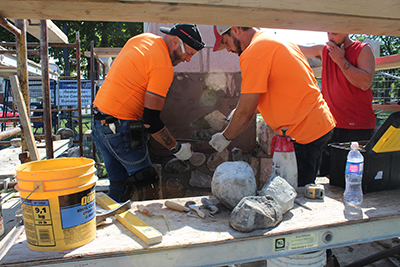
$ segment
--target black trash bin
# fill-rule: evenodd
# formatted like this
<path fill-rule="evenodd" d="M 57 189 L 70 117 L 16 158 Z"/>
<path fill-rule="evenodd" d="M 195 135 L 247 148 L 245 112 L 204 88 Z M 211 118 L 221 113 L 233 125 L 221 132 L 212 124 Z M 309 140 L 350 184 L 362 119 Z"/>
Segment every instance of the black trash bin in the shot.
<path fill-rule="evenodd" d="M 370 140 L 360 141 L 360 151 L 364 158 L 364 168 L 362 182 L 363 193 L 394 189 L 400 188 L 400 112 L 396 112 L 389 116 L 385 122 L 373 136 Z M 350 150 L 351 141 L 347 143 L 332 143 L 328 145 L 330 152 L 330 184 L 345 188 L 345 170 L 347 155 Z"/>

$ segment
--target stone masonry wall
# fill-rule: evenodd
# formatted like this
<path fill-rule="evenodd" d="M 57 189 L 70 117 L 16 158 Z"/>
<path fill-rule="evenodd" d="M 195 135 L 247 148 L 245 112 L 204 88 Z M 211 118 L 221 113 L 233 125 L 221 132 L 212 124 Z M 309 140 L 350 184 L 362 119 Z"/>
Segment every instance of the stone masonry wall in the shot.
<path fill-rule="evenodd" d="M 179 142 L 190 142 L 194 149 L 195 155 L 188 161 L 181 161 L 172 156 L 169 151 L 154 140 L 150 140 L 149 149 L 152 161 L 157 167 L 158 171 L 161 176 L 163 198 L 173 198 L 211 194 L 211 181 L 214 171 L 219 164 L 228 160 L 243 159 L 251 165 L 256 175 L 258 188 L 262 187 L 268 178 L 272 165 L 272 158 L 270 154 L 270 143 L 272 138 L 276 133 L 267 126 L 263 121 L 257 122 L 255 115 L 247 129 L 232 142 L 225 151 L 218 153 L 208 144 L 209 139 L 217 130 L 210 128 L 196 129 L 190 126 L 193 121 L 210 112 L 217 110 L 227 117 L 236 106 L 240 97 L 241 76 L 238 56 L 226 51 L 212 52 L 214 39 L 213 26 L 209 25 L 198 25 L 203 37 L 206 47 L 200 51 L 188 62 L 182 63 L 174 67 L 175 75 L 162 110 L 161 117 L 171 133 Z M 163 35 L 159 30 L 160 26 L 170 27 L 174 24 L 145 23 L 145 31 L 159 35 Z"/>

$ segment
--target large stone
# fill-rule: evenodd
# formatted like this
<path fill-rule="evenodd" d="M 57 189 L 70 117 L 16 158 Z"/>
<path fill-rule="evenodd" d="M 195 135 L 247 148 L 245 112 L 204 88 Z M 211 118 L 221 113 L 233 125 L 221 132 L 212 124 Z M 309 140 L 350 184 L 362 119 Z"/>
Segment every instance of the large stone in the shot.
<path fill-rule="evenodd" d="M 286 180 L 279 176 L 276 176 L 267 182 L 259 193 L 260 196 L 266 196 L 268 195 L 273 197 L 279 204 L 282 208 L 283 214 L 292 209 L 294 205 L 294 201 L 297 197 L 297 193 L 295 190 Z"/>
<path fill-rule="evenodd" d="M 215 171 L 212 180 L 211 185 L 211 189 L 214 196 L 225 206 L 230 209 L 233 209 L 240 201 L 243 197 L 250 196 L 255 196 L 257 188 L 254 173 L 250 165 L 243 161 L 237 161 L 235 162 L 225 162 L 219 165 Z"/>
<path fill-rule="evenodd" d="M 268 180 L 270 175 L 272 171 L 272 158 L 261 158 L 260 161 L 260 177 L 259 175 L 260 188 L 262 188 Z"/>
<path fill-rule="evenodd" d="M 198 167 L 204 164 L 206 160 L 206 156 L 203 153 L 195 152 L 189 160 L 189 161 L 193 166 Z"/>
<path fill-rule="evenodd" d="M 219 165 L 223 163 L 228 161 L 229 157 L 229 153 L 228 149 L 225 148 L 222 152 L 216 152 L 211 155 L 207 161 L 207 166 L 210 171 L 214 172 Z"/>
<path fill-rule="evenodd" d="M 232 156 L 232 161 L 243 161 L 244 159 L 243 151 L 240 148 L 236 148 L 236 147 L 231 150 Z"/>
<path fill-rule="evenodd" d="M 274 227 L 282 221 L 283 215 L 281 206 L 275 201 L 275 199 L 269 196 L 252 196 L 243 198 L 234 209 L 231 214 L 230 221 L 230 225 L 235 229 L 242 232 L 249 232 L 258 229 L 264 229 Z"/>
<path fill-rule="evenodd" d="M 260 162 L 258 158 L 252 156 L 248 158 L 247 161 L 249 163 L 253 170 L 254 174 L 256 178 L 257 184 L 258 187 L 256 188 L 261 188 L 259 184 L 259 177 Z"/>
<path fill-rule="evenodd" d="M 197 170 L 193 170 L 191 173 L 191 177 L 189 181 L 189 184 L 194 187 L 205 188 L 211 188 L 211 182 L 212 178 L 210 175 Z"/>
<path fill-rule="evenodd" d="M 261 120 L 257 122 L 258 138 L 258 142 L 260 147 L 267 155 L 271 155 L 271 142 L 273 137 L 279 133 L 275 131 L 262 120 Z"/>
<path fill-rule="evenodd" d="M 203 128 L 208 129 L 206 128 L 211 128 L 217 131 L 221 131 L 227 126 L 228 122 L 225 115 L 218 110 L 215 110 L 201 116 L 192 122 L 192 123 L 189 125 L 195 129 L 199 129 Z"/>
<path fill-rule="evenodd" d="M 185 190 L 183 185 L 180 179 L 175 177 L 171 177 L 173 178 L 168 178 L 166 182 L 166 188 L 167 196 L 170 198 L 177 198 L 184 197 L 185 195 Z"/>
<path fill-rule="evenodd" d="M 190 166 L 185 162 L 177 158 L 172 158 L 165 166 L 165 171 L 168 173 L 177 174 L 185 172 L 189 170 L 190 168 Z"/>
<path fill-rule="evenodd" d="M 61 128 L 57 130 L 56 135 L 60 135 L 60 138 L 63 139 L 68 139 L 74 137 L 74 133 L 72 129 L 66 128 Z"/>

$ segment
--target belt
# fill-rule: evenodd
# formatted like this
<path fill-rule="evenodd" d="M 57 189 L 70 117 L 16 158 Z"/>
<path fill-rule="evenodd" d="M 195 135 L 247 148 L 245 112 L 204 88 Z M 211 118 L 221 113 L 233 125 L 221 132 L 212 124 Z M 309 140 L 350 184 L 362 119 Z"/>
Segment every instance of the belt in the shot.
<path fill-rule="evenodd" d="M 118 119 L 110 115 L 106 114 L 101 111 L 96 107 L 93 107 L 93 118 L 96 120 L 105 120 L 106 123 L 113 123 L 118 120 Z"/>

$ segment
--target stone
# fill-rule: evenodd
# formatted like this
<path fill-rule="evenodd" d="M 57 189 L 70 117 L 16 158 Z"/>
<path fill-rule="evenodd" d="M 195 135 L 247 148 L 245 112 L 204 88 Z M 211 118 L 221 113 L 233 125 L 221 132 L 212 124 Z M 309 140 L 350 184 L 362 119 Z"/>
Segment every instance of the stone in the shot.
<path fill-rule="evenodd" d="M 264 185 L 262 189 L 259 193 L 260 196 L 266 196 L 268 195 L 273 197 L 282 208 L 283 214 L 285 213 L 294 207 L 294 202 L 297 196 L 297 192 L 286 180 L 279 176 L 275 176 L 275 177 L 271 179 Z"/>
<path fill-rule="evenodd" d="M 193 170 L 191 173 L 191 177 L 188 184 L 194 187 L 207 188 L 211 188 L 211 184 L 212 176 L 197 170 Z"/>
<path fill-rule="evenodd" d="M 22 139 L 20 138 L 14 138 L 10 140 L 10 142 L 13 148 L 14 147 L 21 147 L 22 145 Z"/>
<path fill-rule="evenodd" d="M 195 152 L 194 153 L 190 159 L 189 160 L 189 161 L 193 166 L 198 167 L 204 164 L 206 160 L 206 156 L 203 153 Z"/>
<path fill-rule="evenodd" d="M 274 227 L 283 220 L 283 214 L 281 206 L 277 203 L 275 199 L 270 196 L 250 196 L 242 199 L 238 204 L 233 210 L 231 214 L 230 221 L 230 225 L 236 230 L 243 232 L 250 232 L 257 229 L 265 229 L 269 228 Z"/>
<path fill-rule="evenodd" d="M 239 148 L 235 148 L 237 147 L 233 148 L 231 152 L 232 152 L 232 161 L 243 161 L 244 159 L 243 151 Z"/>
<path fill-rule="evenodd" d="M 226 149 L 225 149 L 221 152 L 216 152 L 211 155 L 208 159 L 207 161 L 207 165 L 208 169 L 212 172 L 214 172 L 218 166 L 222 163 L 227 162 L 229 158 L 229 151 Z"/>
<path fill-rule="evenodd" d="M 58 129 L 55 135 L 60 135 L 60 138 L 63 139 L 68 139 L 74 137 L 74 133 L 72 129 L 66 128 L 61 128 L 59 129 Z"/>
<path fill-rule="evenodd" d="M 226 207 L 231 210 L 238 204 L 243 197 L 250 196 L 255 196 L 257 187 L 255 177 L 252 169 L 250 165 L 243 161 L 238 161 L 234 162 L 225 162 L 218 166 L 213 175 L 211 186 L 211 190 L 213 195 Z"/>
<path fill-rule="evenodd" d="M 260 147 L 267 155 L 271 155 L 271 142 L 273 137 L 279 133 L 275 131 L 262 120 L 261 120 L 257 122 L 258 138 L 258 142 Z"/>
<path fill-rule="evenodd" d="M 272 171 L 272 158 L 261 158 L 260 161 L 260 169 L 259 184 L 261 188 L 263 187 L 268 180 L 270 175 Z"/>
<path fill-rule="evenodd" d="M 161 183 L 162 177 L 162 165 L 157 163 L 153 164 L 152 165 L 156 172 L 159 177 Z"/>
<path fill-rule="evenodd" d="M 173 158 L 165 164 L 165 170 L 167 173 L 176 174 L 182 173 L 188 171 L 190 168 L 190 166 L 185 162 L 177 158 Z"/>
<path fill-rule="evenodd" d="M 201 116 L 195 120 L 190 124 L 191 127 L 195 129 L 202 129 L 200 128 L 206 129 L 211 128 L 217 131 L 221 131 L 227 126 L 228 122 L 225 115 L 218 110 L 214 110 L 210 112 Z"/>
<path fill-rule="evenodd" d="M 166 188 L 167 196 L 170 198 L 177 198 L 184 197 L 185 195 L 185 191 L 181 181 L 179 178 L 172 177 L 166 180 Z"/>
<path fill-rule="evenodd" d="M 74 146 L 76 147 L 73 147 L 69 149 L 68 150 L 67 157 L 80 157 L 80 147 L 78 146 Z"/>
<path fill-rule="evenodd" d="M 258 183 L 257 183 L 259 186 L 259 176 L 260 170 L 259 172 L 260 166 L 260 162 L 258 158 L 254 157 L 249 157 L 247 160 L 248 164 L 249 163 L 253 170 L 254 174 L 256 178 L 256 181 L 258 178 Z"/>
<path fill-rule="evenodd" d="M 211 140 L 212 134 L 209 129 L 202 129 L 198 131 L 196 135 L 199 140 L 204 140 L 208 141 Z"/>
<path fill-rule="evenodd" d="M 162 179 L 162 165 L 157 163 L 152 165 L 156 172 L 158 176 L 160 185 L 162 185 L 163 180 Z M 159 198 L 162 199 L 164 198 L 163 192 L 163 188 L 164 187 L 160 186 L 159 194 Z"/>

